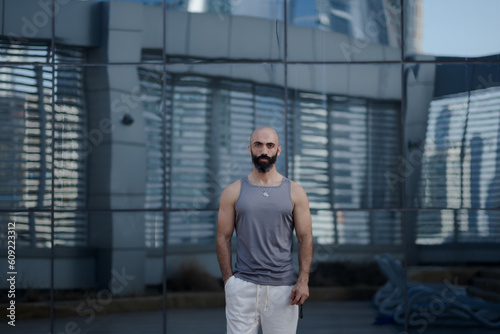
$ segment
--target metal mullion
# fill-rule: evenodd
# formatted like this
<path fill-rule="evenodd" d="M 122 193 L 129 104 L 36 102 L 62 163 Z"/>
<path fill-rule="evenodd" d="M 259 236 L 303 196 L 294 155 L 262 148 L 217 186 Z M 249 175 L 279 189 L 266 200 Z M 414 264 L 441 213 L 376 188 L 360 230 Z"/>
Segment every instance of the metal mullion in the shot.
<path fill-rule="evenodd" d="M 400 124 L 399 122 L 401 130 L 399 139 L 400 143 L 400 154 L 404 157 L 405 151 L 405 133 L 404 129 L 406 116 L 406 108 L 405 106 L 407 89 L 406 91 L 405 70 L 405 7 L 404 0 L 400 0 L 401 17 L 400 28 L 401 43 L 400 64 L 401 86 L 401 91 Z M 403 283 L 403 287 L 404 327 L 404 332 L 408 332 L 409 328 L 409 316 L 407 287 L 408 277 L 408 240 L 408 229 L 406 215 L 406 211 L 402 216 L 402 243 L 404 263 L 403 270 L 404 274 Z M 406 207 L 406 183 L 400 184 L 401 190 L 401 205 L 404 210 Z M 401 162 L 404 173 L 403 177 L 407 178 L 404 159 Z M 413 244 L 415 243 L 413 239 Z"/>
<path fill-rule="evenodd" d="M 52 158 L 51 183 L 51 210 L 50 214 L 51 228 L 51 238 L 50 242 L 51 246 L 50 269 L 50 329 L 51 333 L 54 333 L 54 308 L 55 310 L 54 299 L 55 265 L 54 260 L 55 252 L 54 254 L 55 239 L 55 215 L 54 211 L 55 207 L 55 195 L 54 191 L 55 181 L 55 140 L 54 142 L 55 134 L 55 100 L 54 96 L 55 92 L 55 17 L 55 0 L 51 0 L 51 39 L 50 52 L 51 58 L 49 59 L 52 71 L 51 82 L 52 97 L 51 102 L 51 127 L 51 154 Z"/>

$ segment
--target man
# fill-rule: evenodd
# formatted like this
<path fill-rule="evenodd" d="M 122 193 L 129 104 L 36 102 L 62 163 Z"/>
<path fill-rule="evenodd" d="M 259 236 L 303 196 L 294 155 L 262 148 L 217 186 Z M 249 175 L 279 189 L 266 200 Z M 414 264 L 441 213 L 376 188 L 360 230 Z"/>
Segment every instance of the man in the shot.
<path fill-rule="evenodd" d="M 217 255 L 225 286 L 227 330 L 227 334 L 246 334 L 257 333 L 261 324 L 264 334 L 285 334 L 296 333 L 298 318 L 298 305 L 302 305 L 309 296 L 308 280 L 313 250 L 311 220 L 308 198 L 301 186 L 276 172 L 275 163 L 282 150 L 276 131 L 267 126 L 253 131 L 248 149 L 254 164 L 253 171 L 245 177 L 227 186 L 221 195 L 218 219 L 217 244 Z M 299 249 L 299 272 L 297 277 L 293 267 L 291 250 L 294 228 L 297 236 Z M 237 246 L 237 257 L 234 272 L 231 263 L 231 239 L 236 228 Z"/>

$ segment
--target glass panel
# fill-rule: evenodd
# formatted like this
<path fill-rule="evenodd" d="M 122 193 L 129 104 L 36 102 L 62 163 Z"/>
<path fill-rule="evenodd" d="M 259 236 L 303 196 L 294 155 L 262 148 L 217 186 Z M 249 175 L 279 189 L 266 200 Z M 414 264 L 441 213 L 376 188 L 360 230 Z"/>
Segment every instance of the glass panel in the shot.
<path fill-rule="evenodd" d="M 455 243 L 500 243 L 500 217 L 498 211 L 494 210 L 461 210 L 432 210 L 418 211 L 414 217 L 415 221 L 415 243 L 419 245 L 433 245 Z"/>
<path fill-rule="evenodd" d="M 408 257 L 407 283 L 408 291 L 408 314 L 409 333 L 443 333 L 443 325 L 457 333 L 489 333 L 493 330 L 487 326 L 498 321 L 500 314 L 498 304 L 500 293 L 497 288 L 499 279 L 496 260 L 500 257 L 499 210 L 420 210 L 407 213 Z M 394 319 L 400 324 L 404 319 L 404 309 L 400 307 L 395 313 Z"/>
<path fill-rule="evenodd" d="M 181 209 L 180 211 L 166 212 L 168 230 L 167 231 L 168 245 L 192 245 L 197 244 L 208 245 L 212 245 L 215 241 L 217 225 L 217 213 L 216 209 L 208 211 L 204 211 L 193 209 Z M 145 212 L 145 229 L 146 247 L 159 249 L 163 247 L 164 220 L 162 212 Z"/>
<path fill-rule="evenodd" d="M 313 234 L 315 241 L 318 245 L 361 245 L 378 247 L 379 246 L 398 246 L 402 245 L 401 214 L 397 211 L 378 211 L 338 210 L 334 211 L 328 210 L 318 210 L 312 209 L 311 213 L 313 221 Z M 312 197 L 308 193 L 309 200 Z"/>
<path fill-rule="evenodd" d="M 88 244 L 77 249 L 65 247 L 64 243 L 55 249 L 54 272 L 55 319 L 54 323 L 55 333 L 65 332 L 71 327 L 73 332 L 81 331 L 122 332 L 130 331 L 130 324 L 149 333 L 161 333 L 163 327 L 162 266 L 155 267 L 156 260 L 145 251 L 145 239 L 148 229 L 147 217 L 154 219 L 155 215 L 161 218 L 162 212 L 121 212 L 89 213 Z M 128 327 L 123 328 L 123 310 L 133 311 L 126 315 Z"/>
<path fill-rule="evenodd" d="M 92 0 L 88 1 L 74 0 L 66 0 L 55 3 L 55 36 L 57 41 L 74 48 L 85 51 L 82 56 L 64 60 L 64 62 L 93 63 L 136 63 L 141 61 L 141 54 L 143 49 L 155 50 L 161 54 L 163 49 L 163 8 L 161 0 L 152 0 L 136 1 L 132 0 L 110 1 L 104 1 Z M 110 2 L 105 4 L 101 2 Z"/>
<path fill-rule="evenodd" d="M 500 30 L 500 23 L 496 18 L 496 13 L 500 12 L 500 2 L 493 0 L 482 1 L 466 0 L 455 1 L 451 0 L 410 0 L 405 2 L 405 57 L 410 58 L 423 59 L 423 56 L 431 56 L 425 59 L 432 60 L 433 56 L 442 57 L 458 57 L 464 59 L 476 60 L 480 57 L 488 57 L 488 59 L 497 59 L 500 52 L 500 39 L 490 37 L 490 32 Z M 446 24 L 443 24 L 443 13 L 446 13 Z"/>
<path fill-rule="evenodd" d="M 162 170 L 165 146 L 161 144 L 163 139 L 162 86 L 162 67 L 142 66 L 115 66 L 86 68 L 87 80 L 85 84 L 92 88 L 87 91 L 87 104 L 82 107 L 92 111 L 88 113 L 88 125 L 84 127 L 84 122 L 78 127 L 67 118 L 61 124 L 61 134 L 66 136 L 62 148 L 75 144 L 80 151 L 80 155 L 76 155 L 82 168 L 86 168 L 88 177 L 87 188 L 81 190 L 88 193 L 88 209 L 130 209 L 161 208 L 163 201 L 163 174 Z M 64 202 L 65 208 L 75 208 L 74 202 L 68 201 Z M 71 154 L 77 154 L 74 149 Z"/>
<path fill-rule="evenodd" d="M 168 239 L 169 245 L 182 244 L 211 244 L 215 242 L 217 215 L 216 211 L 183 210 L 182 210 L 179 212 L 170 212 L 167 214 L 168 222 Z"/>
<path fill-rule="evenodd" d="M 399 153 L 399 133 L 400 93 L 398 79 L 400 71 L 398 66 L 375 65 L 289 65 L 289 87 L 293 89 L 289 101 L 289 171 L 291 178 L 299 182 L 309 194 L 310 208 L 319 210 L 338 208 L 346 209 L 383 207 L 388 208 L 400 206 L 401 185 L 391 183 L 390 176 L 396 172 Z M 361 81 L 360 75 L 366 86 L 356 85 L 346 87 L 340 84 L 341 81 Z M 382 91 L 373 89 L 379 84 L 379 76 L 386 76 L 385 87 Z M 303 75 L 308 71 L 312 72 L 310 80 L 303 80 Z"/>
<path fill-rule="evenodd" d="M 401 16 L 400 1 L 388 0 L 366 0 L 350 1 L 346 0 L 322 1 L 296 0 L 288 3 L 288 61 L 338 61 L 342 62 L 359 61 L 396 61 L 401 59 Z"/>
<path fill-rule="evenodd" d="M 50 324 L 50 298 L 51 276 L 50 263 L 51 249 L 51 216 L 49 212 L 0 212 L 0 248 L 5 261 L 3 261 L 0 285 L 0 303 L 5 305 L 7 320 L 1 321 L 0 330 L 4 333 L 14 333 L 19 330 L 24 333 L 33 332 L 49 332 Z M 34 310 L 38 319 L 31 321 L 22 318 L 26 315 L 22 310 Z M 7 306 L 11 307 L 10 311 Z"/>
<path fill-rule="evenodd" d="M 493 243 L 500 244 L 500 212 L 496 210 L 459 210 L 454 214 L 457 216 L 458 234 L 458 242 L 464 243 L 468 242 L 475 243 Z"/>
<path fill-rule="evenodd" d="M 500 189 L 499 184 L 500 157 L 498 153 L 500 126 L 500 108 L 498 107 L 500 99 L 500 66 L 492 64 L 460 65 L 432 65 L 409 65 L 406 72 L 407 88 L 407 117 L 406 130 L 408 151 L 405 165 L 407 201 L 409 205 L 427 208 L 490 208 L 498 206 Z"/>
<path fill-rule="evenodd" d="M 364 332 L 397 333 L 401 326 L 388 325 L 380 327 L 387 315 L 383 314 L 382 298 L 394 292 L 393 286 L 388 283 L 388 278 L 378 260 L 381 256 L 390 256 L 401 261 L 404 256 L 402 228 L 402 214 L 397 211 L 378 210 L 374 211 L 354 210 L 346 211 L 342 210 L 317 212 L 312 210 L 315 243 L 309 284 L 311 296 L 315 300 L 307 301 L 304 307 L 304 320 L 308 313 L 318 322 L 313 328 L 319 330 L 331 326 Z M 299 322 L 299 328 L 308 328 L 309 322 Z M 332 312 L 343 317 L 341 322 L 333 316 Z M 323 298 L 326 294 L 330 296 Z"/>
<path fill-rule="evenodd" d="M 78 247 L 86 247 L 88 243 L 88 213 L 84 212 L 57 212 L 54 214 L 55 232 L 55 246 Z"/>
<path fill-rule="evenodd" d="M 21 7 L 17 1 L 7 1 L 3 0 L 0 12 L 2 15 L 2 27 L 1 38 L 10 43 L 20 47 L 28 45 L 46 44 L 50 46 L 50 41 L 52 38 L 52 24 L 51 1 L 31 2 L 25 2 Z M 50 53 L 43 62 L 51 63 L 52 56 Z M 27 61 L 33 62 L 31 59 Z M 45 41 L 40 43 L 38 41 Z"/>
<path fill-rule="evenodd" d="M 50 67 L 26 65 L 0 67 L 0 146 L 2 147 L 0 155 L 0 209 L 17 209 L 28 208 L 40 210 L 51 208 L 52 172 L 52 156 L 51 152 L 52 138 L 52 72 Z M 7 44 L 0 44 L 0 50 L 3 54 L 2 61 L 35 61 L 38 53 L 48 54 L 47 45 L 43 48 L 31 47 L 22 48 Z"/>
<path fill-rule="evenodd" d="M 170 62 L 190 62 L 215 60 L 217 61 L 226 60 L 230 61 L 241 60 L 259 61 L 284 60 L 284 0 L 206 0 L 172 1 L 168 0 L 166 6 L 166 53 Z"/>
<path fill-rule="evenodd" d="M 227 185 L 246 175 L 252 167 L 247 147 L 253 129 L 264 125 L 274 127 L 284 142 L 284 108 L 283 67 L 266 65 L 202 65 L 190 68 L 190 72 L 186 73 L 183 67 L 167 66 L 167 113 L 172 117 L 168 121 L 168 131 L 167 145 L 171 145 L 172 151 L 167 169 L 169 184 L 167 203 L 171 208 L 187 210 L 194 209 L 217 209 L 220 193 Z M 278 159 L 277 168 L 281 173 L 285 172 L 285 158 Z M 285 148 L 287 143 L 281 142 Z"/>

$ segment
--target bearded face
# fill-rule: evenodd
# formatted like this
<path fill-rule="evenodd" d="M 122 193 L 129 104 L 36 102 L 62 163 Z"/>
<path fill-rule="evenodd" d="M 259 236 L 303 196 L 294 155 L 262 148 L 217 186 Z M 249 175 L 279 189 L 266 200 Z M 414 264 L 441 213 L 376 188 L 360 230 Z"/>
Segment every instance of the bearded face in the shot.
<path fill-rule="evenodd" d="M 276 162 L 278 154 L 278 153 L 271 157 L 264 155 L 257 156 L 252 153 L 254 152 L 251 152 L 252 160 L 256 168 L 259 173 L 266 173 L 270 171 L 273 166 Z"/>

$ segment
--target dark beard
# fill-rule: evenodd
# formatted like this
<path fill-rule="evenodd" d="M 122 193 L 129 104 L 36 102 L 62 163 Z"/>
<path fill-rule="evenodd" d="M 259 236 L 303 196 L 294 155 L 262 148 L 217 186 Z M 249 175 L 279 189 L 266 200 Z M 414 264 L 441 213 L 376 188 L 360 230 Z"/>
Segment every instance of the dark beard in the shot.
<path fill-rule="evenodd" d="M 277 158 L 277 154 L 271 157 L 267 156 L 268 155 L 255 156 L 252 151 L 251 156 L 252 154 L 252 160 L 256 168 L 259 173 L 266 173 L 270 171 L 273 166 L 276 162 Z M 266 161 L 260 161 L 262 158 L 268 160 Z"/>

